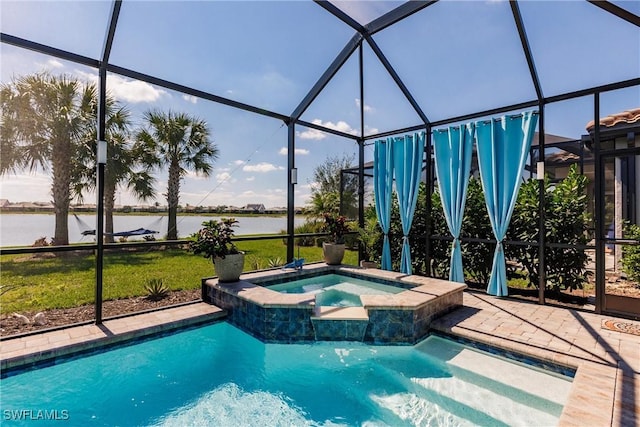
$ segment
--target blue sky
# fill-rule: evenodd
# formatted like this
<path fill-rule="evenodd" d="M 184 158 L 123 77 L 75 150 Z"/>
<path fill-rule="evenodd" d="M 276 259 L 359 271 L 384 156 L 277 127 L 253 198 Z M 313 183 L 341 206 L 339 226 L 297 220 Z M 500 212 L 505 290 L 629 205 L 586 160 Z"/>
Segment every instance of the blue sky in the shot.
<path fill-rule="evenodd" d="M 355 32 L 311 1 L 199 1 L 185 2 L 124 0 L 110 63 L 286 115 L 290 114 Z M 431 121 L 535 99 L 534 91 L 507 1 L 442 1 L 373 36 Z M 286 206 L 286 128 L 280 121 L 248 113 L 116 75 L 108 75 L 110 93 L 128 106 L 135 121 L 148 109 L 183 111 L 207 120 L 221 154 L 209 179 L 189 174 L 183 181 L 180 203 L 205 205 L 263 203 L 267 206 Z M 583 1 L 525 1 L 519 2 L 545 97 L 640 76 L 640 33 L 639 29 Z M 100 58 L 111 3 L 91 1 L 1 2 L 1 31 L 94 58 Z M 421 121 L 368 46 L 364 46 L 364 76 L 365 134 L 418 125 Z M 348 61 L 301 118 L 354 134 L 360 134 L 358 61 L 357 54 Z M 295 205 L 305 205 L 310 197 L 312 170 L 329 156 L 356 155 L 358 149 L 353 141 L 297 126 L 296 163 L 299 173 Z M 96 70 L 2 44 L 0 48 L 0 80 L 7 83 L 12 76 L 44 70 L 69 74 L 95 82 Z M 546 132 L 579 139 L 592 115 L 593 98 L 588 97 L 547 106 Z M 50 180 L 46 170 L 34 174 L 22 173 L 0 177 L 0 197 L 14 201 L 50 201 Z M 402 3 L 388 1 L 334 2 L 363 25 Z M 640 87 L 603 94 L 600 107 L 605 115 L 640 106 Z M 162 204 L 167 176 L 158 172 L 157 199 Z M 640 15 L 640 1 L 615 1 L 619 5 Z M 119 191 L 117 204 L 139 203 L 125 191 Z M 371 158 L 371 148 L 366 148 L 367 161 Z"/>

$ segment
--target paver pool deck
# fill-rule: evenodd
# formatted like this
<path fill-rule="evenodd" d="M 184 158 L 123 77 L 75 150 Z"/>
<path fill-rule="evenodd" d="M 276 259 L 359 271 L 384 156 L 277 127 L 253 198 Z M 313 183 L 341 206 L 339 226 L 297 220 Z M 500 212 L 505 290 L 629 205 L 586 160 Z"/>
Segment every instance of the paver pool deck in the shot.
<path fill-rule="evenodd" d="M 467 290 L 464 294 L 464 306 L 432 322 L 431 327 L 439 331 L 554 363 L 577 368 L 570 395 L 559 422 L 563 426 L 640 426 L 640 336 L 603 329 L 602 322 L 610 319 L 639 325 L 640 323 L 614 317 L 490 296 Z M 0 362 L 2 368 L 36 361 L 42 358 L 62 355 L 106 342 L 115 342 L 143 335 L 223 317 L 225 312 L 204 302 L 190 305 L 106 321 L 101 326 L 91 325 L 79 326 L 12 339 L 3 339 L 0 343 Z"/>

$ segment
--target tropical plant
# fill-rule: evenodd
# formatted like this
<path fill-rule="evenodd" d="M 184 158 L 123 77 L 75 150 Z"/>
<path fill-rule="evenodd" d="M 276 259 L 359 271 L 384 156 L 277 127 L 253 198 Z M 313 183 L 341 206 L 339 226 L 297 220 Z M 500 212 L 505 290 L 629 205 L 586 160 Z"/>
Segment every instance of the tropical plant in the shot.
<path fill-rule="evenodd" d="M 113 214 L 117 189 L 121 186 L 126 187 L 133 195 L 142 200 L 147 200 L 155 196 L 154 184 L 155 178 L 150 174 L 151 170 L 156 163 L 154 152 L 144 145 L 134 147 L 130 139 L 130 115 L 127 109 L 119 105 L 112 97 L 108 96 L 106 102 L 106 121 L 107 161 L 105 167 L 104 196 L 105 236 L 105 242 L 113 242 Z M 94 189 L 96 181 L 96 144 L 97 136 L 94 131 L 84 143 L 79 153 L 81 166 L 74 175 L 75 191 L 81 201 L 84 189 Z"/>
<path fill-rule="evenodd" d="M 52 182 L 51 189 L 55 214 L 55 228 L 53 240 L 55 245 L 65 245 L 69 244 L 68 229 L 68 215 L 70 202 L 74 196 L 73 191 L 73 179 L 75 170 L 80 166 L 79 145 L 95 130 L 96 92 L 96 85 L 86 83 L 68 75 L 55 76 L 45 72 L 18 77 L 0 86 L 0 136 L 2 155 L 0 159 L 0 174 L 27 169 L 31 172 L 50 169 Z"/>
<path fill-rule="evenodd" d="M 343 157 L 335 156 L 329 157 L 314 169 L 310 211 L 316 216 L 320 216 L 325 212 L 332 212 L 338 214 L 342 214 L 349 218 L 356 218 L 358 211 L 357 193 L 358 189 L 358 178 L 357 174 L 342 173 L 342 170 L 353 168 L 354 157 L 345 154 Z"/>
<path fill-rule="evenodd" d="M 336 213 L 324 212 L 323 217 L 325 222 L 324 224 L 323 231 L 328 232 L 332 243 L 344 243 L 344 235 L 350 231 L 348 226 L 346 222 L 346 218 L 343 216 L 335 214 Z"/>
<path fill-rule="evenodd" d="M 216 222 L 216 220 L 204 221 L 200 230 L 191 236 L 192 241 L 189 242 L 189 250 L 197 255 L 201 255 L 206 258 L 223 258 L 227 255 L 240 253 L 232 240 L 234 233 L 233 227 L 237 226 L 238 221 L 233 218 L 222 218 Z"/>
<path fill-rule="evenodd" d="M 376 251 L 377 243 L 381 238 L 382 232 L 376 217 L 375 210 L 369 209 L 365 209 L 364 227 L 357 227 L 359 241 L 362 246 L 364 261 L 380 262 L 381 255 L 382 254 Z"/>
<path fill-rule="evenodd" d="M 640 245 L 626 245 L 622 247 L 622 257 L 621 261 L 623 270 L 628 276 L 629 279 L 636 282 L 636 286 L 640 286 L 638 283 L 640 282 Z M 640 225 L 634 224 L 627 224 L 625 228 L 625 238 L 640 241 Z"/>
<path fill-rule="evenodd" d="M 269 268 L 275 268 L 283 266 L 285 264 L 282 258 L 280 257 L 276 257 L 274 258 L 269 258 L 267 262 Z"/>
<path fill-rule="evenodd" d="M 166 197 L 168 204 L 168 223 L 167 240 L 174 240 L 178 239 L 177 228 L 177 213 L 179 202 L 180 182 L 189 170 L 193 171 L 204 176 L 209 176 L 212 170 L 212 164 L 217 158 L 220 152 L 210 139 L 210 132 L 205 121 L 183 113 L 150 111 L 145 114 L 146 127 L 137 133 L 135 150 L 156 152 L 158 166 L 168 166 L 168 181 Z"/>
<path fill-rule="evenodd" d="M 262 263 L 260 258 L 254 255 L 252 255 L 248 257 L 248 262 L 250 270 L 261 270 L 262 268 Z"/>
<path fill-rule="evenodd" d="M 163 299 L 168 296 L 170 290 L 164 283 L 163 279 L 159 278 L 147 279 L 145 286 L 145 289 L 147 293 L 147 299 L 154 301 L 159 301 Z"/>

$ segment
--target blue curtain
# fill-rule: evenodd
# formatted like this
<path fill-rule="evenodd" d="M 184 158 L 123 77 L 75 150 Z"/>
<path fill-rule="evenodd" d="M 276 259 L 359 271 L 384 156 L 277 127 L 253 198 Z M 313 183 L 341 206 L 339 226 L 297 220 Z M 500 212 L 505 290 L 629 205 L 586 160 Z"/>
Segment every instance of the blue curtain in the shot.
<path fill-rule="evenodd" d="M 417 133 L 413 136 L 408 135 L 404 137 L 396 138 L 393 142 L 393 155 L 396 184 L 396 189 L 403 232 L 403 244 L 400 271 L 406 274 L 412 274 L 412 269 L 409 240 L 408 236 L 410 231 L 417 201 L 418 191 L 422 169 L 424 152 L 425 138 L 425 133 Z"/>
<path fill-rule="evenodd" d="M 512 116 L 504 116 L 499 119 L 477 122 L 476 131 L 478 158 L 480 173 L 485 196 L 485 200 L 493 231 L 498 243 L 495 251 L 491 275 L 486 293 L 491 295 L 506 296 L 508 292 L 507 287 L 506 270 L 503 243 L 515 204 L 521 181 L 521 174 L 528 155 L 538 118 L 537 112 L 527 112 L 520 115 Z"/>
<path fill-rule="evenodd" d="M 391 140 L 387 142 L 379 140 L 375 142 L 374 151 L 374 191 L 376 214 L 384 236 L 381 267 L 384 270 L 391 270 L 392 266 L 389 237 L 388 235 L 390 226 L 393 177 L 392 148 Z"/>
<path fill-rule="evenodd" d="M 436 174 L 445 218 L 450 231 L 454 238 L 451 253 L 449 280 L 464 283 L 464 275 L 461 248 L 459 238 L 462 224 L 469 178 L 473 147 L 474 125 L 470 124 L 451 127 L 447 130 L 438 130 L 434 132 L 434 150 Z"/>

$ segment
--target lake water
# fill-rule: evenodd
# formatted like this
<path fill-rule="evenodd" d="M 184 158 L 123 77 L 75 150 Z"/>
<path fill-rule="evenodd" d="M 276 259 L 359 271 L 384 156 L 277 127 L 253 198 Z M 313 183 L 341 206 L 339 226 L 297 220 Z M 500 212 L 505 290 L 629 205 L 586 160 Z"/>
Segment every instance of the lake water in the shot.
<path fill-rule="evenodd" d="M 38 238 L 46 237 L 49 242 L 54 233 L 55 215 L 51 214 L 0 214 L 0 246 L 27 246 L 33 244 Z M 114 232 L 127 231 L 142 228 L 159 231 L 155 238 L 161 238 L 165 236 L 167 231 L 167 216 L 139 215 L 114 215 Z M 279 217 L 263 216 L 236 217 L 239 222 L 235 235 L 262 234 L 272 234 L 286 229 L 286 216 Z M 82 236 L 82 231 L 95 228 L 96 216 L 91 214 L 78 215 L 79 221 L 73 216 L 69 216 L 68 222 L 70 243 L 82 242 L 87 243 L 94 241 L 94 236 Z M 203 221 L 220 218 L 223 216 L 177 216 L 178 236 L 186 237 L 200 229 Z M 304 222 L 305 218 L 299 217 L 294 219 L 296 227 Z M 128 240 L 141 240 L 141 237 L 132 237 Z M 233 215 L 224 215 L 228 217 Z"/>

